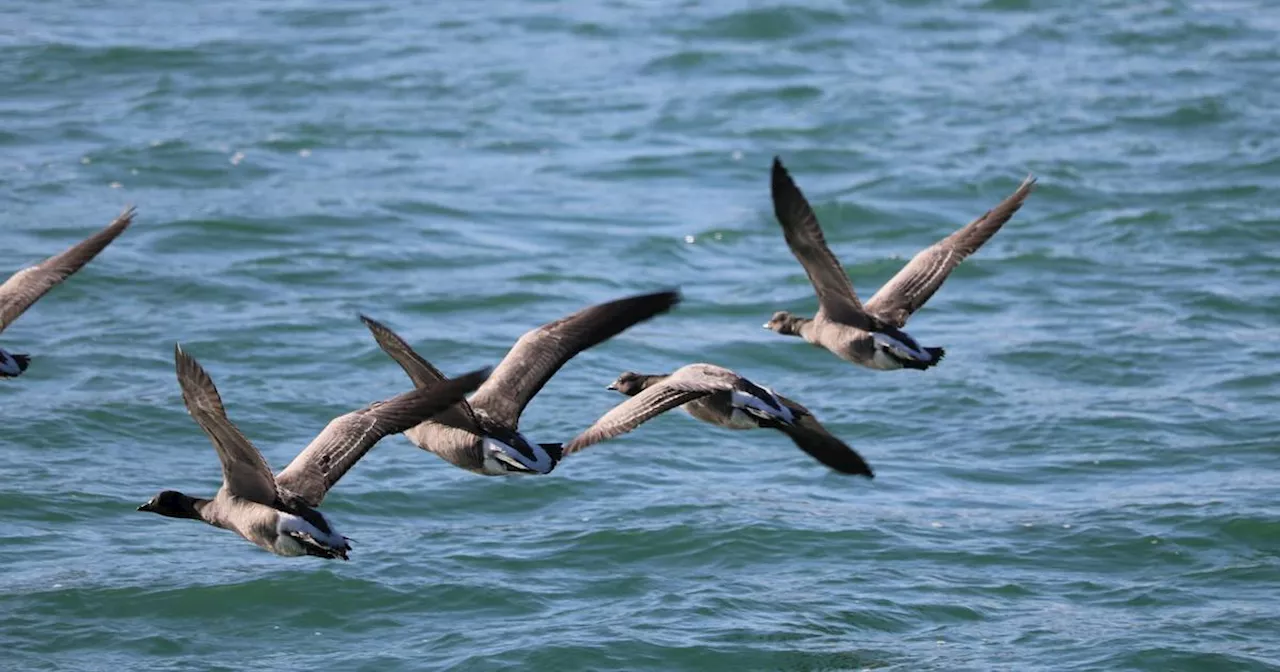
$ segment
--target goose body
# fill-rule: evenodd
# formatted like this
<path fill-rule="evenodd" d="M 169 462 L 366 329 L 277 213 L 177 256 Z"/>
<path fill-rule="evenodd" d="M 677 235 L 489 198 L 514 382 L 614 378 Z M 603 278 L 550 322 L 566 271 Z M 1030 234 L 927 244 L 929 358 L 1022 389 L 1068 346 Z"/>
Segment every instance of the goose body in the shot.
<path fill-rule="evenodd" d="M 488 372 L 479 371 L 451 380 L 442 380 L 335 418 L 285 469 L 274 477 L 261 454 L 226 416 L 225 408 L 211 378 L 194 358 L 175 346 L 175 364 L 186 408 L 212 441 L 223 468 L 223 484 L 212 499 L 196 498 L 174 490 L 164 490 L 137 509 L 169 517 L 194 519 L 232 531 L 265 550 L 286 557 L 306 556 L 347 559 L 350 543 L 317 508 L 333 485 L 383 437 L 404 431 L 461 400 L 484 381 Z"/>
<path fill-rule="evenodd" d="M 679 407 L 695 419 L 729 429 L 755 429 L 765 427 L 775 427 L 780 424 L 794 425 L 797 419 L 795 414 L 770 388 L 757 386 L 754 390 L 737 389 L 720 390 L 686 403 Z M 745 379 L 741 379 L 740 386 L 755 385 Z"/>
<path fill-rule="evenodd" d="M 923 347 L 903 330 L 909 317 L 937 291 L 955 267 L 985 243 L 1016 213 L 1035 184 L 1034 177 L 1028 177 L 1013 194 L 982 216 L 919 253 L 864 305 L 859 299 L 842 265 L 830 250 L 812 208 L 779 159 L 774 159 L 770 189 L 775 211 L 789 249 L 804 268 L 819 298 L 819 310 L 811 319 L 778 310 L 764 327 L 784 335 L 797 336 L 850 362 L 876 370 L 916 369 L 922 371 L 938 364 L 946 352 L 941 347 Z"/>
<path fill-rule="evenodd" d="M 232 531 L 263 549 L 281 556 L 290 557 L 309 555 L 325 558 L 340 558 L 346 561 L 350 543 L 321 512 L 313 509 L 303 511 L 298 508 L 299 502 L 288 505 L 284 501 L 291 499 L 291 493 L 285 493 L 282 501 L 265 504 L 232 494 L 226 487 L 220 489 L 212 499 L 193 498 L 177 491 L 165 490 L 137 509 L 170 517 L 199 520 L 216 527 Z"/>
<path fill-rule="evenodd" d="M 88 238 L 60 253 L 31 266 L 21 269 L 0 285 L 0 332 L 2 332 L 46 293 L 72 275 L 93 259 L 131 225 L 135 212 L 133 208 L 128 208 L 106 227 Z M 25 372 L 30 364 L 29 355 L 14 353 L 0 347 L 0 378 L 15 377 Z"/>
<path fill-rule="evenodd" d="M 525 333 L 508 352 L 487 380 L 472 397 L 404 433 L 414 444 L 456 466 L 483 475 L 545 475 L 554 470 L 562 456 L 560 443 L 533 443 L 519 431 L 519 419 L 525 407 L 557 371 L 580 352 L 605 341 L 636 324 L 668 311 L 681 300 L 678 291 L 666 291 L 623 298 L 589 307 Z M 414 383 L 419 386 L 444 378 L 442 374 L 394 331 L 368 316 L 360 316 L 382 350 L 398 363 Z"/>
<path fill-rule="evenodd" d="M 707 363 L 686 365 L 670 374 L 645 374 L 625 372 L 607 388 L 631 397 L 598 419 L 595 423 L 564 446 L 563 454 L 567 456 L 594 444 L 632 431 L 645 422 L 669 410 L 679 407 L 698 420 L 721 427 L 740 430 L 766 428 L 781 431 L 799 448 L 820 462 L 838 472 L 873 477 L 873 471 L 856 451 L 829 433 L 805 407 L 747 379 L 728 369 Z"/>

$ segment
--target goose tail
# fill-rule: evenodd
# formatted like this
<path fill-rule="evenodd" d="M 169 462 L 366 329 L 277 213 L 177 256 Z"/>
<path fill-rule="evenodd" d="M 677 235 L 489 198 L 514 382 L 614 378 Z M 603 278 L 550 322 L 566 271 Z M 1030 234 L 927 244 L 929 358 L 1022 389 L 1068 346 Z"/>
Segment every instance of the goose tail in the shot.
<path fill-rule="evenodd" d="M 7 353 L 11 362 L 5 362 L 5 358 L 0 356 L 0 377 L 16 377 L 26 371 L 30 362 L 30 358 L 27 354 Z M 0 355 L 6 354 L 0 351 Z"/>
<path fill-rule="evenodd" d="M 342 542 L 340 546 L 327 544 L 305 532 L 297 531 L 287 533 L 300 543 L 306 555 L 330 559 L 339 559 L 349 561 L 348 553 L 351 549 L 348 537 L 342 537 Z"/>
<path fill-rule="evenodd" d="M 916 370 L 926 370 L 936 365 L 942 360 L 945 355 L 945 349 L 940 347 L 926 347 L 922 348 L 929 357 L 929 360 L 924 360 L 912 358 L 901 358 L 901 363 L 904 368 Z"/>

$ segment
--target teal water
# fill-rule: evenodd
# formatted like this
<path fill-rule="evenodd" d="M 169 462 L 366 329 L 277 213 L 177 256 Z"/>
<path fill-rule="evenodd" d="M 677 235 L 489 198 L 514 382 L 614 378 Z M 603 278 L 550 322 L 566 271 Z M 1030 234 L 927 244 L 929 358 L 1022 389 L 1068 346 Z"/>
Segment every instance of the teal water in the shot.
<path fill-rule="evenodd" d="M 1094 670 L 1280 670 L 1280 212 L 1279 15 L 1266 1 L 1125 3 L 988 1 L 483 3 L 58 1 L 0 4 L 0 276 L 63 248 L 136 202 L 137 224 L 83 272 L 45 298 L 0 337 L 4 346 L 36 357 L 28 375 L 0 385 L 0 668 L 19 670 Z M 224 531 L 133 511 L 161 487 L 211 494 L 220 480 L 213 448 L 184 411 L 172 369 L 172 343 L 179 340 L 211 371 L 236 422 L 280 468 L 335 415 L 406 389 L 409 381 L 374 345 L 355 313 L 385 320 L 448 373 L 494 364 L 523 331 L 593 302 L 672 285 L 684 288 L 683 306 L 573 360 L 530 406 L 521 425 L 534 441 L 564 441 L 620 400 L 602 388 L 622 370 L 662 371 L 700 360 L 727 366 L 804 403 L 878 469 L 874 483 L 828 473 L 772 432 L 726 433 L 674 413 L 566 461 L 550 478 L 509 480 L 474 477 L 392 436 L 339 483 L 323 508 L 356 541 L 351 563 L 274 558 Z M 916 252 L 1001 200 L 1030 171 L 1041 179 L 1027 206 L 912 319 L 912 334 L 949 354 L 930 372 L 874 373 L 759 328 L 776 308 L 811 311 L 817 303 L 771 216 L 767 168 L 775 152 L 787 161 L 864 297 Z"/>

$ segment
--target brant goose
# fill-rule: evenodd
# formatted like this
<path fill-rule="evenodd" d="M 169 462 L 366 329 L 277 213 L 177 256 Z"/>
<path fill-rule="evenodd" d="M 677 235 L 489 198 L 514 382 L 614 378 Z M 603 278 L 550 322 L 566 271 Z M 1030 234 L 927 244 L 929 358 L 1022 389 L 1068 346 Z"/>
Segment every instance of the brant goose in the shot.
<path fill-rule="evenodd" d="M 562 456 L 560 443 L 532 444 L 518 429 L 519 418 L 527 404 L 561 367 L 580 352 L 605 341 L 636 324 L 671 310 L 682 298 L 677 290 L 629 297 L 585 308 L 571 315 L 529 331 L 521 337 L 470 400 L 462 402 L 404 433 L 413 443 L 455 465 L 482 475 L 546 474 L 552 471 Z M 362 314 L 361 319 L 371 331 L 379 346 L 402 367 L 416 385 L 421 386 L 443 378 L 442 374 L 386 326 Z"/>
<path fill-rule="evenodd" d="M 783 432 L 802 450 L 823 464 L 838 472 L 873 477 L 873 471 L 858 453 L 826 430 L 808 409 L 725 368 L 704 363 L 686 365 L 670 374 L 645 375 L 634 372 L 624 372 L 607 388 L 631 397 L 607 413 L 562 449 L 566 456 L 593 444 L 631 431 L 651 418 L 679 406 L 696 419 L 728 429 L 772 428 Z"/>
<path fill-rule="evenodd" d="M 822 230 L 810 205 L 776 156 L 772 167 L 771 190 L 775 212 L 788 246 L 805 270 L 819 298 L 819 310 L 813 318 L 799 317 L 785 311 L 776 312 L 764 327 L 784 335 L 798 336 L 851 362 L 877 370 L 913 369 L 922 370 L 935 366 L 944 355 L 944 348 L 922 347 L 902 329 L 910 316 L 936 292 L 954 268 L 995 234 L 1016 213 L 1036 182 L 1029 175 L 1014 193 L 984 215 L 919 253 L 864 305 L 859 300 L 844 269 L 825 242 Z"/>
<path fill-rule="evenodd" d="M 219 457 L 223 473 L 223 485 L 212 499 L 195 498 L 173 490 L 163 491 L 136 509 L 169 517 L 194 519 L 235 532 L 261 548 L 280 555 L 348 559 L 349 543 L 317 509 L 330 488 L 383 437 L 404 431 L 464 398 L 487 378 L 487 370 L 476 371 L 452 380 L 436 382 L 336 418 L 280 473 L 274 477 L 263 456 L 228 418 L 214 382 L 196 360 L 175 345 L 175 365 L 187 410 L 209 437 Z"/>
<path fill-rule="evenodd" d="M 131 224 L 136 209 L 130 207 L 105 228 L 72 247 L 37 264 L 19 270 L 0 286 L 0 333 L 6 328 L 43 295 L 87 264 Z M 19 376 L 28 368 L 30 357 L 25 354 L 10 353 L 0 346 L 0 378 Z"/>

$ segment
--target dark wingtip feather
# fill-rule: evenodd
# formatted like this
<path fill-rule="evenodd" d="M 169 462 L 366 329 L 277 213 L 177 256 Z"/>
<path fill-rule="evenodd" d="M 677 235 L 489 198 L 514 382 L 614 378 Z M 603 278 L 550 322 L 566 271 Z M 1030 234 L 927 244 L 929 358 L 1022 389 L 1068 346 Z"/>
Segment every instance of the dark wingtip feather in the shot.
<path fill-rule="evenodd" d="M 175 368 L 178 374 L 180 380 L 190 377 L 207 378 L 209 377 L 197 360 L 191 355 L 184 350 L 180 343 L 174 343 L 174 352 Z"/>
<path fill-rule="evenodd" d="M 779 158 L 775 157 L 771 174 L 771 198 L 776 216 L 779 222 L 786 230 L 802 221 L 810 212 L 811 208 L 805 196 L 781 162 Z"/>
<path fill-rule="evenodd" d="M 405 350 L 416 356 L 407 342 L 394 331 L 382 323 L 364 314 L 359 314 L 360 319 L 373 336 L 381 349 L 391 355 L 395 359 L 399 360 L 389 348 L 400 350 Z"/>
<path fill-rule="evenodd" d="M 796 190 L 797 188 L 788 171 L 784 166 L 779 157 L 775 156 L 773 162 L 771 172 L 771 192 L 775 201 L 786 191 Z"/>
<path fill-rule="evenodd" d="M 382 323 L 364 314 L 359 314 L 359 317 L 374 338 L 380 348 L 399 362 L 400 360 L 392 350 L 412 350 L 402 338 L 391 329 Z"/>
<path fill-rule="evenodd" d="M 667 313 L 684 300 L 681 291 L 677 288 L 623 298 L 611 303 L 617 306 L 626 306 L 642 315 L 636 322 L 643 321 L 661 314 Z"/>
<path fill-rule="evenodd" d="M 547 452 L 554 462 L 558 463 L 563 458 L 564 450 L 564 444 L 560 443 L 540 443 L 539 446 Z"/>
<path fill-rule="evenodd" d="M 846 447 L 847 452 L 843 454 L 837 459 L 823 462 L 830 468 L 839 473 L 847 475 L 861 476 L 873 481 L 875 477 L 874 471 L 866 461 L 854 450 Z"/>
<path fill-rule="evenodd" d="M 673 288 L 655 294 L 656 297 L 661 297 L 661 302 L 664 307 L 662 313 L 670 310 L 682 302 L 683 298 L 682 292 L 677 288 Z"/>
<path fill-rule="evenodd" d="M 358 317 L 366 327 L 372 331 L 380 331 L 378 330 L 386 331 L 387 327 L 377 320 L 363 313 L 358 313 Z"/>
<path fill-rule="evenodd" d="M 862 476 L 869 479 L 874 479 L 874 471 L 859 453 L 839 439 L 829 434 L 812 415 L 804 415 L 796 425 L 782 425 L 776 428 L 786 433 L 801 450 L 825 466 L 841 474 Z"/>
<path fill-rule="evenodd" d="M 846 475 L 861 476 L 873 481 L 875 477 L 874 470 L 860 457 L 853 453 L 854 458 L 846 462 L 835 464 L 830 463 L 826 465 L 836 472 Z"/>
<path fill-rule="evenodd" d="M 114 223 L 126 227 L 131 224 L 137 213 L 136 205 L 128 204 L 117 217 Z"/>
<path fill-rule="evenodd" d="M 875 477 L 874 471 L 857 452 L 850 449 L 849 453 L 851 457 L 837 465 L 828 465 L 837 471 L 844 474 L 861 476 L 873 481 Z"/>
<path fill-rule="evenodd" d="M 654 317 L 668 312 L 682 301 L 682 293 L 677 289 L 669 289 L 661 291 L 630 296 L 596 305 L 574 314 L 543 326 L 538 330 L 553 331 L 583 319 L 584 314 L 593 316 L 590 321 L 595 323 L 596 330 L 588 343 L 582 349 L 593 346 L 617 335 L 629 328 Z M 570 356 L 578 354 L 575 350 Z"/>
<path fill-rule="evenodd" d="M 466 395 L 480 387 L 490 376 L 493 367 L 485 367 L 452 378 L 433 382 L 397 396 L 390 403 L 399 402 L 417 410 L 418 414 L 425 413 L 428 418 L 457 403 L 465 400 Z M 405 429 L 420 423 L 422 418 L 405 425 Z"/>
<path fill-rule="evenodd" d="M 646 295 L 641 295 L 636 298 L 649 297 L 658 298 L 667 303 L 669 307 L 677 304 L 683 299 L 680 288 L 669 288 Z"/>
<path fill-rule="evenodd" d="M 492 367 L 483 367 L 450 379 L 447 384 L 455 385 L 460 388 L 464 388 L 468 393 L 473 391 L 485 382 L 490 376 L 492 371 Z"/>
<path fill-rule="evenodd" d="M 188 387 L 193 383 L 198 386 L 205 383 L 206 378 L 209 385 L 213 385 L 211 379 L 198 361 L 184 350 L 180 343 L 174 343 L 174 351 L 175 370 L 185 401 L 190 394 Z"/>

